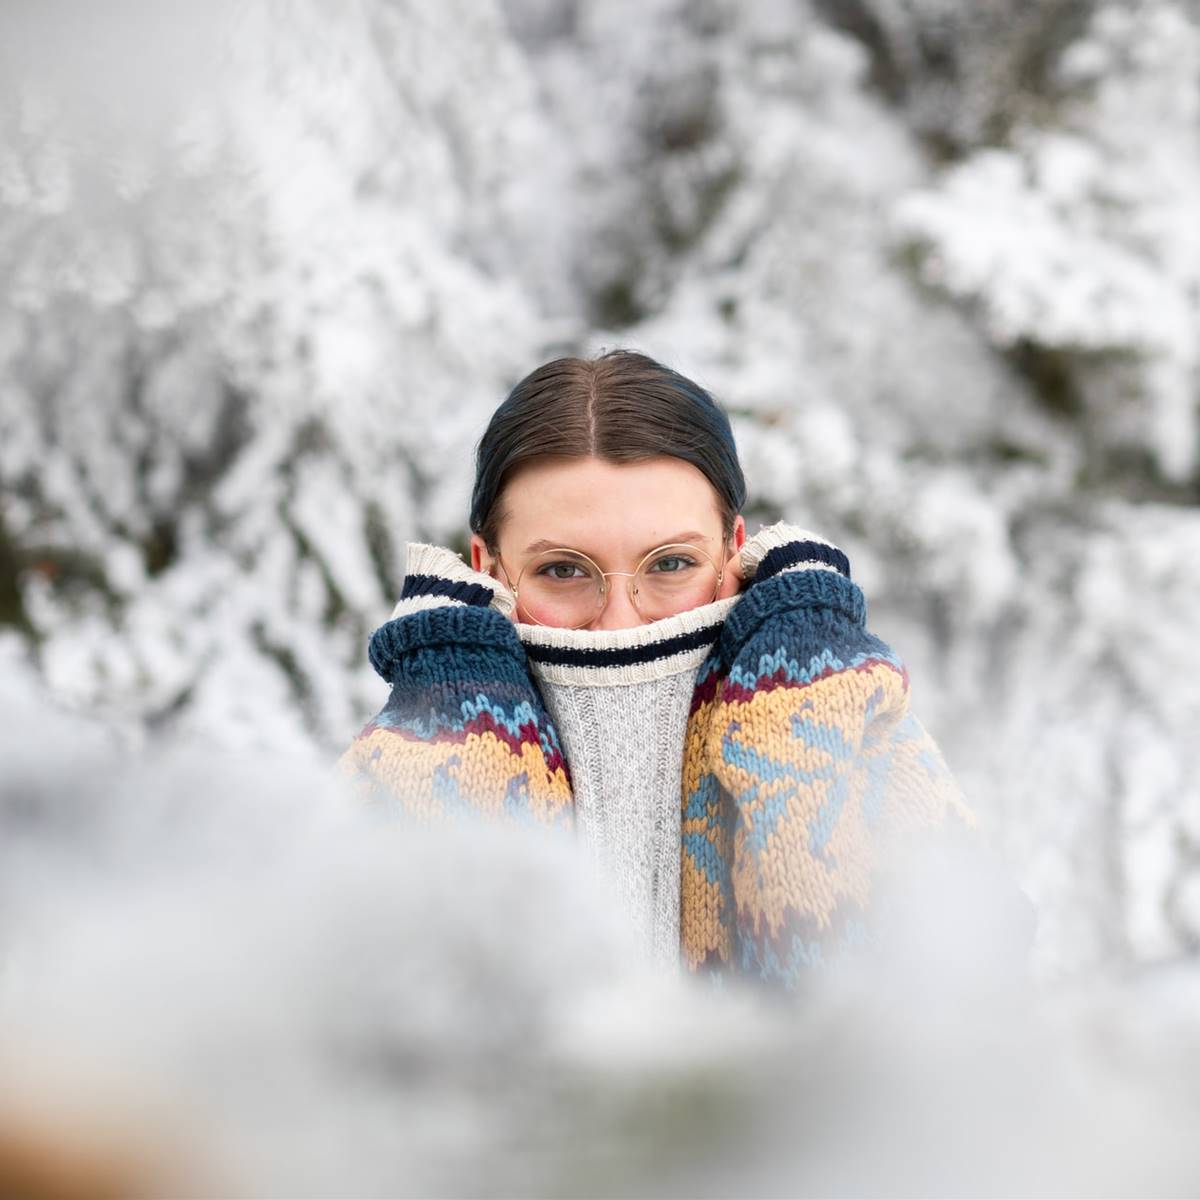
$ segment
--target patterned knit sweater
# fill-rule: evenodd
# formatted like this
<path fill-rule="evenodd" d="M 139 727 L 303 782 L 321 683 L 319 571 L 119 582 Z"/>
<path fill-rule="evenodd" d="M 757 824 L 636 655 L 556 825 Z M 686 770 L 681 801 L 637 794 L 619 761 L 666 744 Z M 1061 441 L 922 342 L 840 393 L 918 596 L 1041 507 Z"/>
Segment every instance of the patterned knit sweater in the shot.
<path fill-rule="evenodd" d="M 805 531 L 781 524 L 761 531 L 741 552 L 746 585 L 739 597 L 623 635 L 540 630 L 512 624 L 512 594 L 440 547 L 411 546 L 402 600 L 370 640 L 370 662 L 392 688 L 388 701 L 342 756 L 339 764 L 367 800 L 421 821 L 466 812 L 579 829 L 630 866 L 626 902 L 660 912 L 663 889 L 677 886 L 678 951 L 689 969 L 735 973 L 791 986 L 809 969 L 839 958 L 874 935 L 874 897 L 886 845 L 950 824 L 974 824 L 937 747 L 909 709 L 909 677 L 893 650 L 865 629 L 865 603 L 842 551 Z M 629 799 L 618 786 L 605 796 L 604 767 L 588 763 L 586 682 L 636 684 L 686 661 L 686 708 L 674 776 L 678 822 L 663 826 L 647 805 L 631 804 L 620 818 L 622 836 L 605 835 L 606 808 Z M 678 875 L 661 870 L 663 828 L 678 859 Z M 574 794 L 571 770 L 583 767 L 589 780 Z M 552 710 L 573 732 L 563 739 Z M 582 720 L 563 715 L 582 702 Z M 652 917 L 646 935 L 661 942 Z M 647 853 L 633 854 L 642 835 Z"/>

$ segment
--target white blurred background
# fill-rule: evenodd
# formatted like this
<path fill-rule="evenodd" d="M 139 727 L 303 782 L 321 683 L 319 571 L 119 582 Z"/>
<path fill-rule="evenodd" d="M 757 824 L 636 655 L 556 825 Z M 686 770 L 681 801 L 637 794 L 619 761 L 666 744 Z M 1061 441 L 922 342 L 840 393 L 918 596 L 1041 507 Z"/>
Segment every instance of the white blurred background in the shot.
<path fill-rule="evenodd" d="M 7 728 L 8 820 L 36 745 L 51 797 L 77 789 L 63 763 L 82 737 L 126 764 L 180 744 L 210 763 L 235 755 L 317 778 L 386 697 L 364 648 L 397 597 L 406 539 L 463 543 L 475 438 L 510 385 L 548 357 L 637 347 L 700 380 L 732 411 L 751 490 L 750 525 L 785 516 L 842 544 L 869 600 L 871 626 L 908 660 L 915 705 L 1040 914 L 1032 962 L 1039 981 L 1084 988 L 1188 977 L 1200 942 L 1200 10 L 1196 0 L 310 0 L 5 0 L 0 12 L 0 643 L 9 712 L 45 715 Z M 136 805 L 139 788 L 111 783 L 96 804 Z"/>

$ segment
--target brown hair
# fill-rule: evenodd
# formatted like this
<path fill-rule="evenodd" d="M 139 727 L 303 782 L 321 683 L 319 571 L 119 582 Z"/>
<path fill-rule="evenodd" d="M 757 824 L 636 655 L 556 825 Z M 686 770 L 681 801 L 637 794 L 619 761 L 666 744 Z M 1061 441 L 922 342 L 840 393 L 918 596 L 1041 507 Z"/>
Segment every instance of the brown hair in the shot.
<path fill-rule="evenodd" d="M 519 466 L 550 457 L 596 457 L 619 464 L 661 456 L 677 457 L 699 468 L 715 489 L 727 538 L 746 499 L 746 486 L 728 418 L 706 390 L 688 378 L 641 353 L 617 348 L 592 359 L 565 357 L 548 362 L 521 379 L 497 409 L 477 447 L 475 480 L 469 526 L 495 551 L 502 513 L 500 500 L 505 485 Z"/>

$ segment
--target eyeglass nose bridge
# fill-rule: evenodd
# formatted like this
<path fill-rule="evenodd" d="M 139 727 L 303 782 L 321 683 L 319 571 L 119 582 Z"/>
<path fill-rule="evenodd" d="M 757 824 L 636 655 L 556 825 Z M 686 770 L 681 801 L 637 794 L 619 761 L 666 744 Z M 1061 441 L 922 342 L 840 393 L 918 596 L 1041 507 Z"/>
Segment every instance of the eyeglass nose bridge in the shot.
<path fill-rule="evenodd" d="M 603 583 L 603 595 L 606 603 L 611 590 L 606 582 L 609 576 L 618 575 L 627 577 L 631 582 L 626 586 L 631 602 L 636 603 L 637 588 L 632 581 L 636 578 L 638 572 L 610 571 L 598 571 Z"/>

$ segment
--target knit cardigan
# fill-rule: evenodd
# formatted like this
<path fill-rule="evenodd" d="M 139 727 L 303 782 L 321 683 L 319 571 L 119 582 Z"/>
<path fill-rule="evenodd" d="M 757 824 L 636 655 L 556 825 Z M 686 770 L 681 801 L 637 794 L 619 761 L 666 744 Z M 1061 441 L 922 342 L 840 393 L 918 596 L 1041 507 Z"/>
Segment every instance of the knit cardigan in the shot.
<path fill-rule="evenodd" d="M 865 629 L 865 602 L 842 551 L 814 535 L 782 524 L 762 531 L 741 552 L 745 588 L 720 622 L 700 622 L 665 646 L 664 653 L 702 653 L 685 726 L 680 795 L 679 939 L 682 962 L 693 971 L 737 974 L 792 986 L 806 971 L 844 956 L 874 937 L 873 902 L 886 846 L 938 828 L 974 825 L 939 750 L 909 708 L 908 674 L 893 650 Z M 567 828 L 574 822 L 570 769 L 534 674 L 557 662 L 607 667 L 613 651 L 557 645 L 552 637 L 523 643 L 511 619 L 512 596 L 501 584 L 436 547 L 411 546 L 403 593 L 392 618 L 370 637 L 369 660 L 392 689 L 388 701 L 342 756 L 338 765 L 365 799 L 419 821 L 468 812 Z"/>

